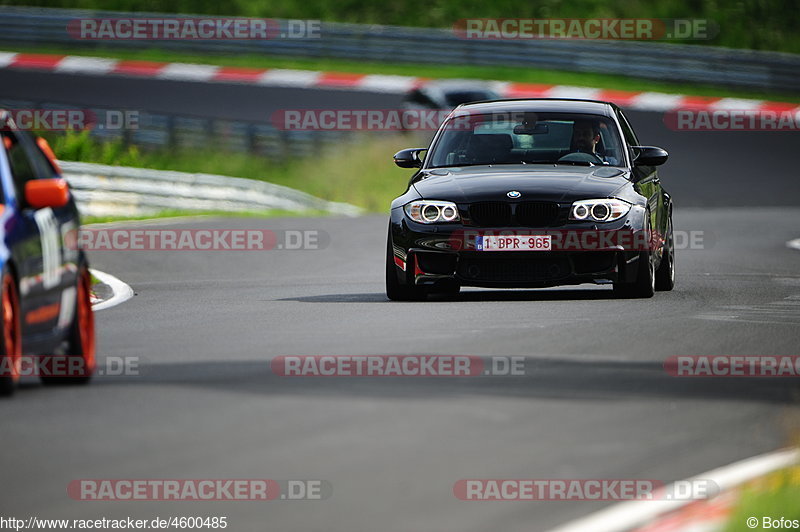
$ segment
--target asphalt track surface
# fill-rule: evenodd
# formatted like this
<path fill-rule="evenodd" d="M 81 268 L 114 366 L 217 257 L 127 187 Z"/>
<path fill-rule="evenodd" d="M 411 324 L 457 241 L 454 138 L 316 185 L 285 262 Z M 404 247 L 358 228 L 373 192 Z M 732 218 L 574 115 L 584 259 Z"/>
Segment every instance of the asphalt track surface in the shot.
<path fill-rule="evenodd" d="M 677 250 L 677 288 L 648 300 L 616 301 L 607 287 L 501 291 L 469 289 L 453 300 L 390 304 L 382 291 L 387 217 L 165 221 L 151 227 L 323 230 L 329 238 L 322 250 L 246 252 L 95 252 L 91 264 L 128 282 L 139 295 L 121 306 L 97 313 L 99 349 L 103 356 L 141 357 L 140 375 L 98 377 L 88 388 L 45 388 L 29 380 L 13 399 L 0 402 L 3 480 L 0 495 L 1 515 L 80 518 L 228 515 L 230 530 L 453 531 L 541 531 L 605 506 L 608 502 L 464 502 L 453 497 L 453 483 L 466 478 L 600 478 L 676 480 L 791 443 L 800 425 L 796 379 L 689 379 L 667 376 L 661 364 L 671 355 L 796 355 L 800 338 L 800 254 L 785 243 L 800 236 L 800 189 L 794 164 L 798 133 L 674 133 L 665 128 L 658 113 L 631 113 L 642 142 L 666 147 L 673 155 L 661 172 L 662 183 L 676 197 L 675 229 L 703 232 L 702 248 Z M 58 94 L 68 103 L 104 98 L 108 106 L 146 99 L 154 106 L 174 103 L 239 116 L 255 104 L 317 108 L 351 99 L 368 108 L 364 96 L 341 91 L 291 90 L 126 80 L 120 92 L 109 91 L 109 78 L 10 73 L 0 71 L 0 97 L 18 97 L 26 87 L 43 98 Z M 86 502 L 70 500 L 65 489 L 71 480 L 86 479 L 215 478 L 325 479 L 333 485 L 333 496 L 323 501 L 222 502 Z M 526 376 L 458 378 L 292 378 L 273 375 L 268 362 L 277 355 L 460 354 L 526 356 Z M 375 105 L 391 105 L 395 97 L 374 95 Z"/>

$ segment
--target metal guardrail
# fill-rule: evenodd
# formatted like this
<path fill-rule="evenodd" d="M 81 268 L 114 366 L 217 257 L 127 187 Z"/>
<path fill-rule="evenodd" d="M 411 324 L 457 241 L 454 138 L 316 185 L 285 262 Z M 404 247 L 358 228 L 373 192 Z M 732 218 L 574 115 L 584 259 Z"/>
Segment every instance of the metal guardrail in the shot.
<path fill-rule="evenodd" d="M 190 116 L 160 114 L 137 110 L 137 121 L 136 128 L 91 128 L 90 135 L 97 140 L 106 141 L 120 140 L 126 145 L 134 145 L 144 148 L 204 149 L 211 145 L 219 150 L 231 152 L 247 152 L 261 156 L 273 161 L 286 161 L 320 153 L 327 146 L 337 143 L 355 141 L 357 137 L 345 131 L 281 130 L 268 123 L 249 122 Z M 26 101 L 0 98 L 0 109 L 46 109 L 59 110 L 70 109 L 86 111 L 86 107 L 50 102 Z M 97 107 L 88 109 L 92 115 L 99 118 L 101 123 L 106 123 L 103 119 L 107 110 Z"/>
<path fill-rule="evenodd" d="M 703 46 L 644 42 L 557 40 L 461 40 L 451 30 L 334 23 L 322 23 L 319 38 L 223 41 L 179 40 L 152 41 L 128 40 L 102 40 L 102 46 L 129 49 L 157 48 L 200 53 L 253 54 L 352 59 L 373 61 L 473 65 L 501 65 L 611 74 L 648 79 L 667 79 L 678 82 L 707 83 L 728 87 L 794 92 L 800 91 L 800 55 Z M 0 43 L 17 44 L 66 45 L 93 48 L 97 43 L 73 39 L 67 32 L 67 23 L 75 18 L 130 17 L 179 17 L 174 15 L 1 7 L 0 12 Z"/>
<path fill-rule="evenodd" d="M 243 212 L 277 209 L 292 211 L 321 211 L 333 214 L 355 216 L 362 212 L 361 208 L 345 203 L 330 202 L 291 188 L 261 181 L 207 174 L 199 174 L 59 161 L 63 174 L 71 185 L 81 214 L 92 216 L 133 216 L 154 214 L 166 210 Z"/>

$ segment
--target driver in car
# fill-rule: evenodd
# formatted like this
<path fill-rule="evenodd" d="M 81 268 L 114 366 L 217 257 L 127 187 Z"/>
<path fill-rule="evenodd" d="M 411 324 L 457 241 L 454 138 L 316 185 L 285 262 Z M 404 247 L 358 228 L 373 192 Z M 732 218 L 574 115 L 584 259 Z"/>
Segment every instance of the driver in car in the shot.
<path fill-rule="evenodd" d="M 572 149 L 578 152 L 593 154 L 603 162 L 612 165 L 619 164 L 615 157 L 608 157 L 603 153 L 595 151 L 600 140 L 599 124 L 595 121 L 589 120 L 576 120 L 573 125 L 572 144 Z"/>

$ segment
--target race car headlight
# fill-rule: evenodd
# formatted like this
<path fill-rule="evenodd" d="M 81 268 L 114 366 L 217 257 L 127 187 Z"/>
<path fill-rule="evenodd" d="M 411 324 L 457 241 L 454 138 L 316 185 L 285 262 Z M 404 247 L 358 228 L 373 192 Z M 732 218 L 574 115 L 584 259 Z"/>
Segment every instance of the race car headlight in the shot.
<path fill-rule="evenodd" d="M 598 199 L 596 200 L 583 200 L 574 202 L 570 211 L 570 220 L 583 221 L 607 222 L 619 219 L 628 213 L 632 205 L 619 199 Z"/>
<path fill-rule="evenodd" d="M 405 211 L 408 217 L 417 222 L 426 224 L 455 222 L 460 220 L 458 209 L 455 203 L 443 201 L 419 200 L 410 203 L 405 206 Z"/>

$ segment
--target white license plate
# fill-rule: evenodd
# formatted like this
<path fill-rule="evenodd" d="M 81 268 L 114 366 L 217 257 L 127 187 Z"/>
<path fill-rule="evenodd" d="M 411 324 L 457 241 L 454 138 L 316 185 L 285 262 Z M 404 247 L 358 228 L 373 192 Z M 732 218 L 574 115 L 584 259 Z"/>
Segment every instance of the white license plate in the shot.
<path fill-rule="evenodd" d="M 476 251 L 551 251 L 551 235 L 530 235 L 528 236 L 477 236 L 475 246 Z"/>

